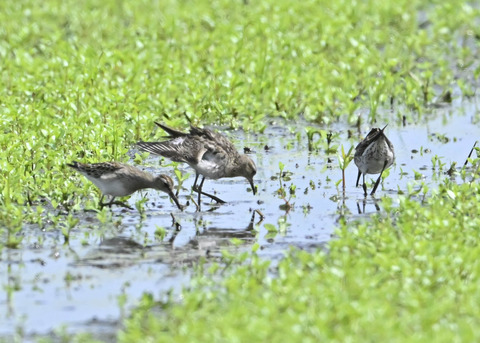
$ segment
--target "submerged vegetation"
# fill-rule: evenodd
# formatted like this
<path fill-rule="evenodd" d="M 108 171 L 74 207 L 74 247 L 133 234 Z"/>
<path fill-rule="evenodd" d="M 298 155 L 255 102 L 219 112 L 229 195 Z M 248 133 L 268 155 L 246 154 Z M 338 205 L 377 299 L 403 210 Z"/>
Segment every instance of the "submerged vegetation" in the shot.
<path fill-rule="evenodd" d="M 181 0 L 100 1 L 20 0 L 0 4 L 0 83 L 0 118 L 2 125 L 0 160 L 0 253 L 5 249 L 22 249 L 26 223 L 42 230 L 57 230 L 68 245 L 79 221 L 76 215 L 82 210 L 95 208 L 101 195 L 65 166 L 67 162 L 145 161 L 145 154 L 127 155 L 136 141 L 155 139 L 154 121 L 163 120 L 168 126 L 211 125 L 262 133 L 270 123 L 282 118 L 287 123 L 307 121 L 308 150 L 325 152 L 335 162 L 345 190 L 344 172 L 349 163 L 355 138 L 349 134 L 347 144 L 332 125 L 340 121 L 356 127 L 375 125 L 380 121 L 396 126 L 430 118 L 435 107 L 449 104 L 458 97 L 474 97 L 480 71 L 478 57 L 480 9 L 474 2 L 452 0 L 438 1 L 405 0 L 395 1 L 315 1 Z M 417 191 L 399 189 L 399 207 L 393 206 L 390 198 L 382 199 L 383 212 L 368 222 L 353 222 L 342 216 L 337 238 L 328 245 L 328 251 L 306 252 L 293 250 L 274 268 L 254 253 L 231 258 L 235 263 L 222 275 L 209 263 L 185 292 L 181 304 L 173 298 L 159 305 L 154 296 L 146 295 L 119 338 L 125 341 L 193 341 L 246 340 L 279 341 L 287 335 L 293 340 L 444 340 L 478 340 L 478 252 L 478 184 L 456 185 L 447 181 L 428 198 L 426 186 Z M 281 161 L 277 194 L 281 210 L 289 211 L 302 200 L 302 192 L 290 181 Z M 120 220 L 105 208 L 95 216 L 102 225 L 115 228 Z M 264 226 L 272 233 L 288 231 L 287 214 L 277 226 L 269 223 Z M 436 154 L 431 160 L 441 179 L 447 167 Z M 179 190 L 186 177 L 173 165 Z M 135 204 L 143 219 L 146 215 L 144 198 Z M 165 229 L 157 226 L 156 236 L 165 237 Z M 423 202 L 412 200 L 421 190 Z"/>

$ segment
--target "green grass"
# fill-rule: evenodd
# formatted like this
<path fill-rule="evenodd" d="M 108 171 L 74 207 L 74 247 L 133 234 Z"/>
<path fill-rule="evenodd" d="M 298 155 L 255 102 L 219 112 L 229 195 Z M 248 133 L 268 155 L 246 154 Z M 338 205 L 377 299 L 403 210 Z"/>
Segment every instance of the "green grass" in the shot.
<path fill-rule="evenodd" d="M 265 117 L 282 117 L 295 121 L 301 116 L 312 122 L 327 124 L 336 120 L 357 123 L 359 113 L 368 113 L 359 118 L 372 122 L 383 112 L 379 109 L 395 105 L 389 120 L 399 122 L 404 114 L 418 116 L 440 95 L 449 94 L 458 84 L 467 96 L 480 70 L 474 63 L 480 34 L 477 24 L 478 10 L 464 1 L 334 1 L 204 1 L 25 1 L 7 1 L 0 6 L 0 57 L 2 61 L 0 68 L 0 119 L 3 124 L 0 154 L 0 178 L 3 188 L 0 194 L 0 222 L 13 230 L 26 221 L 40 221 L 35 206 L 72 210 L 93 191 L 64 167 L 66 162 L 77 159 L 82 161 L 127 160 L 126 153 L 137 140 L 152 138 L 153 120 L 162 120 L 171 125 L 186 126 L 188 117 L 195 124 L 218 123 L 261 132 L 266 124 Z"/>
<path fill-rule="evenodd" d="M 240 257 L 241 264 L 225 270 L 213 267 L 207 270 L 201 269 L 191 286 L 184 289 L 180 303 L 174 297 L 160 304 L 153 301 L 153 296 L 145 295 L 140 306 L 126 322 L 126 329 L 120 336 L 121 343 L 140 340 L 147 342 L 283 342 L 287 336 L 289 342 L 351 342 L 471 342 L 480 340 L 480 228 L 480 187 L 476 184 L 445 184 L 422 205 L 416 200 L 401 196 L 399 206 L 391 207 L 389 198 L 383 200 L 384 212 L 368 222 L 343 223 L 338 231 L 338 238 L 328 243 L 328 253 L 321 251 L 311 253 L 295 250 L 290 251 L 277 268 L 269 269 L 269 263 L 253 254 Z"/>
<path fill-rule="evenodd" d="M 155 119 L 173 126 L 219 123 L 231 127 L 262 132 L 269 118 L 281 117 L 291 121 L 303 118 L 322 129 L 337 120 L 353 125 L 361 120 L 373 124 L 379 117 L 396 125 L 405 115 L 408 120 L 421 118 L 435 102 L 448 101 L 459 87 L 463 96 L 472 96 L 480 71 L 478 64 L 479 10 L 467 1 L 448 0 L 440 1 L 401 0 L 397 1 L 238 1 L 216 0 L 184 1 L 100 1 L 20 0 L 0 3 L 0 119 L 2 126 L 0 145 L 0 249 L 22 246 L 21 228 L 28 222 L 43 227 L 64 228 L 66 237 L 76 220 L 70 216 L 67 222 L 57 214 L 94 206 L 99 197 L 93 186 L 64 166 L 68 161 L 98 162 L 106 160 L 128 161 L 127 152 L 137 140 L 152 139 Z M 158 317 L 137 310 L 123 336 L 138 339 L 140 334 L 190 337 L 233 340 L 237 337 L 280 340 L 287 332 L 291 337 L 388 340 L 395 331 L 399 340 L 412 336 L 414 341 L 432 337 L 447 340 L 458 333 L 466 339 L 477 340 L 476 323 L 476 235 L 471 223 L 476 223 L 474 202 L 476 186 L 451 187 L 458 197 L 436 196 L 425 208 L 406 199 L 395 212 L 395 224 L 382 217 L 372 224 L 343 226 L 339 239 L 331 242 L 331 254 L 293 252 L 280 264 L 278 278 L 267 277 L 267 264 L 253 256 L 251 262 L 223 280 L 217 290 L 211 284 L 186 293 L 183 305 L 167 304 L 165 313 Z M 98 216 L 101 223 L 112 219 L 106 211 Z M 437 209 L 446 215 L 439 222 L 434 215 Z M 153 304 L 145 298 L 146 310 Z M 458 216 L 446 216 L 447 209 Z"/>

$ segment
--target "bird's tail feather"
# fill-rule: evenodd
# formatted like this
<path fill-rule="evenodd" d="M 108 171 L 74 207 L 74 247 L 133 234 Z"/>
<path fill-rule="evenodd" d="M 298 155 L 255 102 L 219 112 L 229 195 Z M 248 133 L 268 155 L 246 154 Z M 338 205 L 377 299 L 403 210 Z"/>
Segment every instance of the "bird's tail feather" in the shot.
<path fill-rule="evenodd" d="M 72 161 L 72 163 L 67 163 L 66 165 L 74 169 L 79 169 L 80 165 L 80 163 L 76 161 Z"/>
<path fill-rule="evenodd" d="M 170 135 L 169 138 L 173 138 L 180 137 L 188 135 L 188 134 L 171 128 L 161 123 L 155 122 L 155 124 L 161 128 Z"/>

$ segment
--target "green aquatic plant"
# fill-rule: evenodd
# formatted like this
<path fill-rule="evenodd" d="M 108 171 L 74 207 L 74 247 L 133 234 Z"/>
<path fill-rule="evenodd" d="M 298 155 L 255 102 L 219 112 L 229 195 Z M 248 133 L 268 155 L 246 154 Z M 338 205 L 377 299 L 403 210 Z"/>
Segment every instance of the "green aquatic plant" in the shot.
<path fill-rule="evenodd" d="M 377 119 L 381 117 L 421 116 L 426 104 L 457 86 L 468 96 L 473 88 L 471 80 L 463 77 L 462 71 L 470 65 L 475 76 L 480 69 L 474 64 L 478 9 L 465 1 L 453 4 L 451 0 L 429 6 L 422 1 L 374 4 L 367 2 L 354 4 L 355 11 L 344 11 L 352 5 L 341 1 L 321 5 L 311 1 L 293 4 L 285 1 L 260 3 L 230 2 L 224 0 L 202 1 L 191 4 L 176 1 L 127 3 L 116 4 L 109 0 L 91 9 L 89 3 L 68 1 L 60 6 L 58 0 L 49 0 L 41 4 L 28 0 L 19 5 L 6 3 L 0 14 L 6 34 L 0 47 L 4 73 L 0 97 L 4 99 L 0 113 L 4 129 L 0 143 L 0 174 L 2 185 L 10 184 L 8 194 L 3 191 L 0 202 L 13 215 L 13 207 L 29 204 L 24 213 L 47 203 L 53 207 L 76 211 L 89 206 L 91 192 L 63 166 L 74 159 L 84 162 L 112 161 L 127 162 L 127 153 L 136 141 L 162 135 L 154 127 L 153 121 L 163 120 L 172 127 L 184 127 L 190 123 L 207 125 L 212 123 L 261 132 L 277 117 L 293 120 L 304 119 L 320 128 L 321 139 L 313 141 L 310 131 L 309 148 L 336 152 L 336 134 L 330 135 L 328 125 L 344 119 L 350 123 Z M 402 110 L 389 113 L 383 109 L 401 104 Z M 335 37 L 349 37 L 341 42 Z M 459 68 L 450 68 L 454 61 Z M 137 163 L 145 158 L 136 156 Z M 369 115 L 362 115 L 369 108 Z"/>
<path fill-rule="evenodd" d="M 94 161 L 145 162 L 145 156 L 130 156 L 135 142 L 160 137 L 163 133 L 155 129 L 154 121 L 162 120 L 172 127 L 214 124 L 257 133 L 281 121 L 301 123 L 323 130 L 308 141 L 310 149 L 332 154 L 338 151 L 335 127 L 343 122 L 372 124 L 372 120 L 422 122 L 436 101 L 452 102 L 460 91 L 470 97 L 478 78 L 478 5 L 464 0 L 424 1 L 300 1 L 268 0 L 259 2 L 218 0 L 180 1 L 88 1 L 3 1 L 0 13 L 1 104 L 0 171 L 0 249 L 2 253 L 14 248 L 28 248 L 31 242 L 49 242 L 42 236 L 32 236 L 31 231 L 59 232 L 66 212 L 81 218 L 81 211 L 95 208 L 100 194 L 64 166 L 73 160 Z M 474 278 L 475 236 L 468 223 L 476 220 L 457 210 L 477 202 L 475 193 L 464 196 L 452 188 L 457 207 L 449 210 L 460 215 L 463 237 L 442 227 L 443 216 L 442 207 L 430 209 L 441 214 L 424 218 L 437 232 L 407 220 L 394 227 L 375 223 L 367 228 L 349 222 L 329 257 L 303 254 L 287 258 L 284 266 L 274 269 L 253 257 L 249 266 L 239 272 L 239 279 L 230 279 L 226 294 L 242 301 L 244 306 L 232 306 L 213 293 L 222 283 L 211 285 L 207 295 L 192 291 L 184 302 L 191 311 L 178 310 L 180 320 L 174 321 L 169 313 L 156 335 L 189 334 L 184 340 L 212 341 L 219 338 L 265 341 L 292 339 L 319 341 L 363 339 L 386 341 L 399 332 L 413 333 L 399 342 L 434 329 L 440 339 L 455 340 L 441 332 L 455 326 L 457 318 L 465 318 L 475 301 L 475 291 L 468 293 L 461 287 Z M 90 238 L 117 231 L 122 212 L 103 208 L 88 227 L 75 227 L 83 245 L 91 244 Z M 462 262 L 449 270 L 423 256 L 462 253 L 454 249 L 472 245 Z M 136 322 L 128 341 L 147 340 L 155 319 Z M 427 281 L 435 286 L 416 294 L 408 283 L 396 284 L 403 280 Z M 285 198 L 301 195 L 282 172 Z M 465 341 L 479 340 L 468 335 L 476 317 L 467 324 L 458 325 Z M 399 207 L 413 218 L 423 213 L 408 202 Z M 445 312 L 439 311 L 453 293 L 457 298 L 457 307 Z M 427 305 L 426 299 L 438 306 L 428 316 L 414 301 Z M 440 232 L 448 239 L 443 245 L 427 240 Z M 272 273 L 299 283 L 286 284 L 270 279 Z M 263 301 L 253 314 L 248 311 L 251 299 Z M 405 237 L 411 227 L 422 227 L 415 235 Z M 456 284 L 451 290 L 442 288 L 446 279 Z M 426 188 L 417 184 L 414 189 L 421 198 Z M 312 291 L 283 297 L 284 291 Z M 403 214 L 392 210 L 390 217 L 396 220 Z M 478 173 L 469 168 L 470 177 L 478 179 Z M 263 291 L 278 284 L 272 295 Z M 70 332 L 59 338 L 72 341 Z M 374 326 L 379 332 L 361 332 Z M 323 278 L 311 280 L 320 271 Z M 190 322 L 188 315 L 199 316 Z M 451 242 L 463 242 L 452 248 Z M 322 263 L 331 257 L 331 265 Z"/>
<path fill-rule="evenodd" d="M 315 150 L 321 148 L 326 152 L 324 153 L 330 154 L 337 151 L 338 146 L 331 143 L 339 137 L 339 133 L 333 133 L 332 131 L 328 131 L 308 126 L 305 128 L 307 135 L 308 143 L 308 147 L 309 151 Z M 319 136 L 317 141 L 313 140 L 317 136 Z"/>
<path fill-rule="evenodd" d="M 79 222 L 79 218 L 76 217 L 71 214 L 73 213 L 69 213 L 66 217 L 64 221 L 62 221 L 61 226 L 61 232 L 64 238 L 64 244 L 68 244 L 70 240 L 70 236 L 71 232 Z"/>
<path fill-rule="evenodd" d="M 147 294 L 142 298 L 139 306 L 125 322 L 125 326 L 118 338 L 120 342 L 128 342 L 140 338 L 155 341 L 216 341 L 217 337 L 229 336 L 242 341 L 282 341 L 286 336 L 292 341 L 344 341 L 354 337 L 356 341 L 409 341 L 413 335 L 420 341 L 449 341 L 457 339 L 476 342 L 480 335 L 470 324 L 478 322 L 478 309 L 471 297 L 477 298 L 480 281 L 478 270 L 479 241 L 478 228 L 480 224 L 480 191 L 478 183 L 457 185 L 447 181 L 434 191 L 421 186 L 419 196 L 429 192 L 431 196 L 424 197 L 424 205 L 414 199 L 417 195 L 399 196 L 398 201 L 385 199 L 381 203 L 383 212 L 371 216 L 369 220 L 349 222 L 340 220 L 335 240 L 330 241 L 324 249 L 320 247 L 314 251 L 291 249 L 275 266 L 253 253 L 236 260 L 230 255 L 230 267 L 198 271 L 197 276 L 183 292 L 181 303 L 174 296 L 158 300 Z M 447 321 L 452 325 L 431 325 Z"/>
<path fill-rule="evenodd" d="M 142 198 L 136 201 L 135 203 L 135 207 L 140 215 L 140 216 L 142 220 L 146 218 L 146 214 L 145 205 L 148 201 L 149 199 L 146 197 L 142 197 Z"/>
<path fill-rule="evenodd" d="M 175 182 L 177 190 L 176 195 L 178 196 L 180 191 L 182 188 L 184 182 L 190 177 L 190 173 L 185 173 L 183 174 L 178 168 L 178 163 L 173 162 L 174 164 L 174 173 L 176 178 L 176 182 Z"/>
<path fill-rule="evenodd" d="M 456 162 L 452 162 L 449 168 L 446 172 L 447 175 L 451 177 L 455 175 L 457 173 L 456 166 Z"/>
<path fill-rule="evenodd" d="M 155 239 L 159 240 L 160 242 L 163 241 L 166 236 L 167 232 L 167 231 L 164 227 L 155 225 L 156 228 L 154 233 Z"/>
<path fill-rule="evenodd" d="M 353 154 L 354 146 L 351 146 L 347 153 L 345 153 L 344 147 L 342 143 L 341 147 L 341 151 L 339 153 L 337 152 L 338 165 L 342 172 L 342 180 L 341 178 L 343 192 L 345 192 L 346 184 L 345 175 L 345 171 L 348 166 L 353 159 Z"/>
<path fill-rule="evenodd" d="M 414 180 L 421 180 L 425 178 L 424 174 L 422 174 L 422 173 L 415 170 L 413 170 L 414 176 Z"/>
<path fill-rule="evenodd" d="M 279 187 L 276 193 L 284 202 L 284 204 L 280 205 L 280 209 L 284 210 L 288 212 L 294 205 L 289 202 L 295 197 L 296 186 L 293 184 L 290 185 L 288 189 L 288 198 L 287 195 L 287 191 L 284 185 L 284 181 L 287 181 L 291 179 L 290 177 L 292 173 L 288 171 L 284 171 L 285 165 L 281 162 L 279 162 L 279 171 L 278 175 Z"/>

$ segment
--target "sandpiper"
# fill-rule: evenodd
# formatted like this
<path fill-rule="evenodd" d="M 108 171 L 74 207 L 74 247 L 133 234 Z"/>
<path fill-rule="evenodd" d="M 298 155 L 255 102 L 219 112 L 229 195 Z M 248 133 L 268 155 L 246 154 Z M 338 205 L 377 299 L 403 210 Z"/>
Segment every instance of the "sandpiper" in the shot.
<path fill-rule="evenodd" d="M 394 147 L 388 138 L 385 136 L 384 131 L 387 125 L 383 129 L 373 128 L 364 139 L 356 147 L 354 158 L 354 162 L 358 168 L 358 175 L 356 185 L 358 187 L 360 177 L 363 173 L 363 188 L 365 196 L 367 195 L 367 189 L 365 181 L 365 174 L 380 174 L 372 190 L 371 195 L 374 194 L 379 184 L 383 171 L 392 165 L 395 159 Z"/>
<path fill-rule="evenodd" d="M 183 162 L 188 164 L 195 170 L 196 174 L 193 190 L 198 193 L 198 207 L 200 206 L 201 194 L 205 195 L 220 203 L 226 202 L 208 193 L 201 192 L 205 178 L 214 179 L 218 179 L 228 177 L 245 177 L 250 183 L 253 193 L 256 193 L 253 178 L 256 173 L 256 166 L 252 159 L 246 155 L 239 154 L 232 143 L 225 137 L 219 133 L 207 129 L 203 129 L 191 126 L 189 133 L 178 131 L 159 123 L 154 123 L 168 133 L 169 140 L 160 142 L 140 142 L 136 145 L 141 149 L 148 152 L 166 157 L 176 162 Z M 203 175 L 199 187 L 197 183 L 199 175 Z"/>
<path fill-rule="evenodd" d="M 183 206 L 179 202 L 173 191 L 173 180 L 168 176 L 163 174 L 158 176 L 154 176 L 133 166 L 116 162 L 108 162 L 89 164 L 74 161 L 66 165 L 76 170 L 83 175 L 93 183 L 101 190 L 102 194 L 99 206 L 110 206 L 114 204 L 126 207 L 130 207 L 121 202 L 114 202 L 115 197 L 121 197 L 129 195 L 140 189 L 152 188 L 167 193 L 173 200 L 179 209 L 183 210 Z M 106 194 L 112 197 L 110 203 L 102 203 L 103 199 Z"/>

